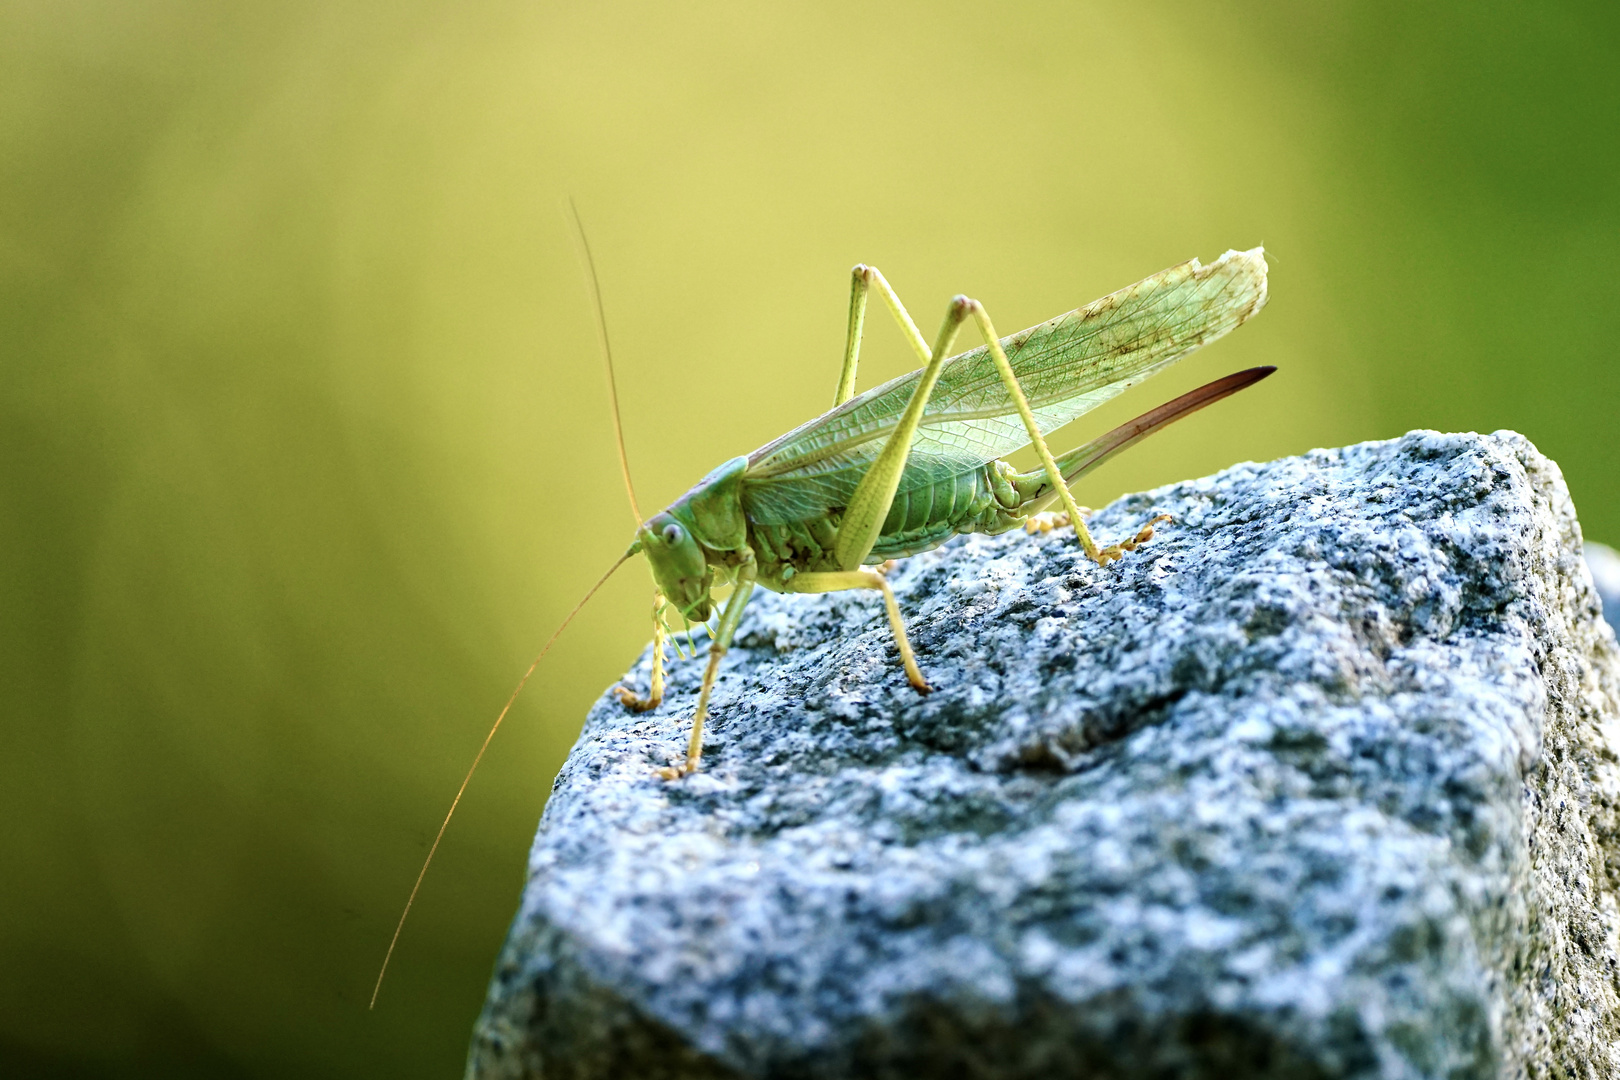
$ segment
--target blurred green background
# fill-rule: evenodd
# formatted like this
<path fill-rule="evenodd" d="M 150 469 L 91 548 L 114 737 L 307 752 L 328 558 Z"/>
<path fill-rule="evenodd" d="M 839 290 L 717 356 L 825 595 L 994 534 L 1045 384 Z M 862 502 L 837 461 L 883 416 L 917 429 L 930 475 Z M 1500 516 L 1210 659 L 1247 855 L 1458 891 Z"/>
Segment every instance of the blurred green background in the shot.
<path fill-rule="evenodd" d="M 638 565 L 606 588 L 536 676 L 454 822 L 372 1014 L 364 1004 L 394 920 L 461 771 L 536 646 L 630 537 L 589 308 L 560 205 L 575 195 L 594 242 L 617 358 L 630 457 L 645 508 L 664 504 L 709 469 L 825 409 L 837 375 L 852 263 L 880 265 L 930 334 L 953 292 L 980 297 L 1007 333 L 1184 259 L 1265 243 L 1273 265 L 1271 308 L 1249 327 L 1055 440 L 1060 447 L 1229 369 L 1273 362 L 1280 375 L 1139 448 L 1083 485 L 1083 502 L 1268 457 L 1426 428 L 1523 431 L 1562 464 L 1591 538 L 1620 539 L 1616 266 L 1620 259 L 1620 41 L 1614 4 L 1202 3 L 838 4 L 3 0 L 0 4 L 0 917 L 0 1072 L 7 1076 L 454 1076 L 518 890 L 534 822 L 587 706 L 646 640 L 649 582 Z M 897 332 L 872 321 L 863 387 L 913 366 Z"/>

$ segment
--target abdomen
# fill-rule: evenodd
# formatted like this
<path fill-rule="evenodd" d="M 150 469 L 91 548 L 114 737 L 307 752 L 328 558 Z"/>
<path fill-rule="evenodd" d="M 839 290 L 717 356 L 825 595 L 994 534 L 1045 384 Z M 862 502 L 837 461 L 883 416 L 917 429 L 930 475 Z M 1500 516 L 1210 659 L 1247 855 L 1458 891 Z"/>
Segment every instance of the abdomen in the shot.
<path fill-rule="evenodd" d="M 1014 527 L 1024 521 L 1023 505 L 1029 497 L 1013 485 L 1023 478 L 1000 460 L 952 473 L 940 469 L 941 477 L 930 483 L 916 484 L 897 493 L 877 541 L 864 562 L 874 564 L 931 550 L 957 534 L 973 532 L 998 533 Z M 750 542 L 762 569 L 762 582 L 778 575 L 783 567 L 798 573 L 838 570 L 832 554 L 842 513 L 835 511 L 824 517 L 792 523 L 764 524 L 749 520 Z"/>
<path fill-rule="evenodd" d="M 1017 512 L 1022 499 L 1009 480 L 1015 473 L 1001 461 L 994 461 L 897 493 L 876 544 L 866 560 L 869 564 L 916 554 L 933 549 L 955 535 L 974 532 L 999 533 L 1022 523 L 1023 515 Z"/>

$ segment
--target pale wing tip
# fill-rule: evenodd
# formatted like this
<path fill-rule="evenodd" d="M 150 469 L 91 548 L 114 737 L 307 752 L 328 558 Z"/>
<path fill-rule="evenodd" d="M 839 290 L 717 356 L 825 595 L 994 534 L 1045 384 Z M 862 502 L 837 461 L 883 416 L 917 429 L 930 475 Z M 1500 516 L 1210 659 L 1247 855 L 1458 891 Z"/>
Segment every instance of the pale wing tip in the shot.
<path fill-rule="evenodd" d="M 1253 298 L 1239 321 L 1245 321 L 1264 308 L 1268 299 L 1268 266 L 1265 259 L 1263 245 L 1243 251 L 1228 250 L 1207 268 L 1206 273 L 1220 271 L 1235 280 L 1241 280 L 1246 284 Z"/>

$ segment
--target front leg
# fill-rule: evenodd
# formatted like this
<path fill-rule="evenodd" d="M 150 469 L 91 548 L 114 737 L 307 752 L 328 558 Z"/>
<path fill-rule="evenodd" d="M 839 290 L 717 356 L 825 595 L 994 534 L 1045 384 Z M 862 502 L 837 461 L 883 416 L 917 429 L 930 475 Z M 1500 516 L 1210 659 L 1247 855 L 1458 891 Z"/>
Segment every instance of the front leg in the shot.
<path fill-rule="evenodd" d="M 663 701 L 666 652 L 666 648 L 670 633 L 665 620 L 667 601 L 661 593 L 656 593 L 652 612 L 654 632 L 654 647 L 649 694 L 647 698 L 641 698 L 630 689 L 622 685 L 615 687 L 613 692 L 621 704 L 637 713 L 656 709 Z"/>

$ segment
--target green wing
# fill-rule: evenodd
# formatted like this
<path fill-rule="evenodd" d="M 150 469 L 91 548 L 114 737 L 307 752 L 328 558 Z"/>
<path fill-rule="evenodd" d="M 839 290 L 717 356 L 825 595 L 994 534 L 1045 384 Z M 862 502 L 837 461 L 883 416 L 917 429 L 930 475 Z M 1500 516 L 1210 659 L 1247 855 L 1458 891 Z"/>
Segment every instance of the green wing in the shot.
<path fill-rule="evenodd" d="M 1055 430 L 1243 323 L 1265 305 L 1267 268 L 1261 248 L 1245 252 L 1229 251 L 1207 267 L 1195 259 L 1165 270 L 1088 305 L 1001 340 L 1043 434 Z M 922 374 L 919 370 L 877 386 L 751 453 L 743 487 L 744 507 L 754 520 L 773 525 L 808 520 L 845 505 L 904 411 Z M 948 358 L 912 446 L 898 492 L 913 491 L 977 467 L 1029 444 L 1029 437 L 985 346 Z"/>

